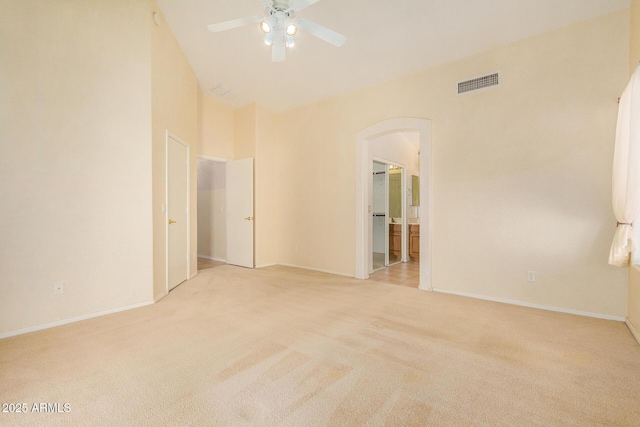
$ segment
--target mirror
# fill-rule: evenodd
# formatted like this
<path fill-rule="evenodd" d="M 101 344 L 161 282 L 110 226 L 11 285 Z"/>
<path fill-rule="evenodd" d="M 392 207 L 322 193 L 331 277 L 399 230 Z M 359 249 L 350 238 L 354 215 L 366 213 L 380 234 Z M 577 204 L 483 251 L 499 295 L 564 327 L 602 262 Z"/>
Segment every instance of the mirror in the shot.
<path fill-rule="evenodd" d="M 412 186 L 411 197 L 412 195 L 411 204 L 413 206 L 418 206 L 420 205 L 419 196 L 419 176 L 413 175 L 412 176 Z"/>
<path fill-rule="evenodd" d="M 402 218 L 402 169 L 389 169 L 388 182 L 388 197 L 389 205 L 388 216 L 391 218 Z"/>

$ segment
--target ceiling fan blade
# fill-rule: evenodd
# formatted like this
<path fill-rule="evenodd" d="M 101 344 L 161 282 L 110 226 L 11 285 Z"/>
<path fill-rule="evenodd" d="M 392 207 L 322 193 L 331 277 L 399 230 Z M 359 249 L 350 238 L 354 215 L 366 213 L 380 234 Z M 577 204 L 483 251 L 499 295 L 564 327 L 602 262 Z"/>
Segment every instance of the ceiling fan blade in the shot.
<path fill-rule="evenodd" d="M 207 27 L 210 31 L 215 32 L 219 32 L 240 27 L 243 26 L 252 24 L 257 23 L 264 19 L 261 15 L 255 15 L 223 22 L 208 25 Z"/>
<path fill-rule="evenodd" d="M 341 47 L 346 41 L 346 36 L 343 35 L 321 25 L 315 23 L 311 21 L 305 20 L 300 18 L 296 20 L 297 27 L 329 43 L 337 47 Z"/>
<path fill-rule="evenodd" d="M 280 62 L 285 61 L 286 57 L 286 47 L 284 37 L 284 33 L 281 31 L 277 31 L 274 38 L 272 46 L 272 62 Z"/>
<path fill-rule="evenodd" d="M 320 1 L 321 0 L 292 0 L 290 3 L 290 9 L 291 9 L 297 12 Z"/>

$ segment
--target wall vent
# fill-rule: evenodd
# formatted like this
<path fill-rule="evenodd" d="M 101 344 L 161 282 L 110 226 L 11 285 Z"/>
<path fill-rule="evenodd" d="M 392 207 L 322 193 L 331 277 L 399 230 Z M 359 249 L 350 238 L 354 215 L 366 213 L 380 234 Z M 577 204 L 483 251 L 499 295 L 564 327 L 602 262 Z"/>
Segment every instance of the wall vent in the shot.
<path fill-rule="evenodd" d="M 217 86 L 211 89 L 211 92 L 220 97 L 228 100 L 236 97 L 237 95 L 231 90 L 227 88 L 222 85 L 217 85 Z"/>
<path fill-rule="evenodd" d="M 491 74 L 475 78 L 469 80 L 463 81 L 457 83 L 457 94 L 461 94 L 477 90 L 499 85 L 500 83 L 500 73 L 496 72 Z"/>

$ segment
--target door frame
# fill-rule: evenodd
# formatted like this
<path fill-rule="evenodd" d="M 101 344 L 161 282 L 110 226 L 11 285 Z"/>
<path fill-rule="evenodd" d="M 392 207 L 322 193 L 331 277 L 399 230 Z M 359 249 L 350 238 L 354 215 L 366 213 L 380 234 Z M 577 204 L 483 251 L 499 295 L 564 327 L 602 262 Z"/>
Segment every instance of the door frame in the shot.
<path fill-rule="evenodd" d="M 368 279 L 368 256 L 371 251 L 368 235 L 369 214 L 368 210 L 371 198 L 368 182 L 371 171 L 369 142 L 378 137 L 388 134 L 406 131 L 418 131 L 420 141 L 420 153 L 419 157 L 420 165 L 420 225 L 421 229 L 420 238 L 420 283 L 419 288 L 423 290 L 432 290 L 432 274 L 431 270 L 432 250 L 432 224 L 431 153 L 432 146 L 431 135 L 431 120 L 416 118 L 395 118 L 379 122 L 361 131 L 356 134 L 356 195 L 355 206 L 356 220 L 355 277 L 359 279 Z"/>
<path fill-rule="evenodd" d="M 190 162 L 191 149 L 190 144 L 186 142 L 168 130 L 166 130 L 165 141 L 165 198 L 163 207 L 165 226 L 165 284 L 166 292 L 169 293 L 169 226 L 168 222 L 169 218 L 168 208 L 169 186 L 169 140 L 171 139 L 187 148 L 187 187 L 186 191 L 187 201 L 187 225 L 186 223 L 187 243 L 186 253 L 187 259 L 187 274 L 185 280 L 189 280 L 191 277 L 191 228 L 190 219 L 191 215 L 190 202 L 191 204 L 190 190 L 191 160 Z"/>
<path fill-rule="evenodd" d="M 196 160 L 204 160 L 225 164 L 231 159 L 201 154 L 197 154 Z M 198 170 L 198 166 L 196 163 L 196 193 L 200 190 L 198 186 L 199 181 Z M 226 246 L 225 249 L 225 260 L 210 258 L 212 260 L 226 263 Z M 198 250 L 198 246 L 196 244 L 196 257 L 200 259 L 200 255 Z M 198 218 L 198 202 L 195 206 L 196 212 L 196 218 Z M 199 227 L 195 237 L 198 238 L 200 229 Z M 226 183 L 225 185 L 225 193 L 226 191 Z M 201 225 L 198 222 L 198 227 Z M 225 227 L 225 234 L 226 232 L 226 225 Z"/>

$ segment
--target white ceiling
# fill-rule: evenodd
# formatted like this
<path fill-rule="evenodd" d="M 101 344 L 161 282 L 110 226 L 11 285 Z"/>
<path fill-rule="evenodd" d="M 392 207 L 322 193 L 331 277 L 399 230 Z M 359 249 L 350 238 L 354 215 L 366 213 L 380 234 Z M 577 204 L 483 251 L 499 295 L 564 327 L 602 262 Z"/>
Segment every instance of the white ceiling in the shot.
<path fill-rule="evenodd" d="M 346 44 L 339 49 L 301 31 L 296 37 L 296 47 L 287 50 L 287 60 L 280 63 L 272 63 L 270 48 L 262 42 L 262 35 L 257 24 L 213 34 L 205 28 L 209 24 L 264 13 L 259 0 L 156 0 L 168 23 L 195 72 L 203 91 L 213 97 L 212 88 L 222 85 L 238 95 L 230 100 L 219 99 L 235 108 L 254 102 L 279 112 L 372 85 L 485 50 L 494 45 L 508 43 L 556 28 L 629 7 L 631 0 L 323 0 L 299 12 L 298 16 L 328 27 L 347 36 Z"/>

